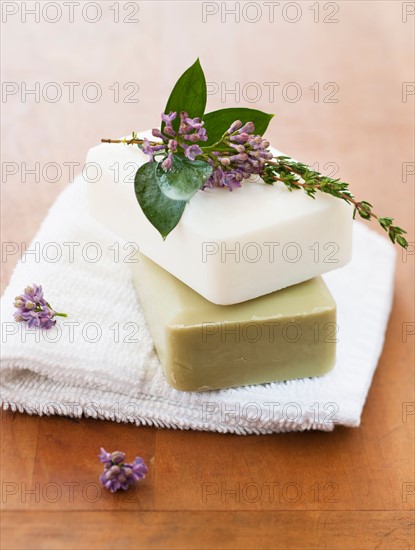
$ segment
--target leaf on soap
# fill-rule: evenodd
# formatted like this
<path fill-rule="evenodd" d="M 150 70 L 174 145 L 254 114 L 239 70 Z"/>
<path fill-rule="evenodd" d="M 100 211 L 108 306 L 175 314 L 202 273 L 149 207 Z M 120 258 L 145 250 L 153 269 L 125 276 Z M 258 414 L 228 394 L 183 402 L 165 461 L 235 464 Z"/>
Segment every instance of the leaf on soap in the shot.
<path fill-rule="evenodd" d="M 245 108 L 227 108 L 205 114 L 203 118 L 205 124 L 204 126 L 207 132 L 208 138 L 204 145 L 212 145 L 219 141 L 224 133 L 231 125 L 235 120 L 241 120 L 245 124 L 248 122 L 253 122 L 255 126 L 255 134 L 263 135 L 274 115 L 263 112 L 255 109 Z"/>
<path fill-rule="evenodd" d="M 180 111 L 186 111 L 190 118 L 202 118 L 205 110 L 207 93 L 205 76 L 198 58 L 195 63 L 188 69 L 184 72 L 175 85 L 170 95 L 164 112 L 167 114 L 172 111 L 177 113 L 177 117 L 173 122 L 173 127 L 177 132 L 180 124 L 179 115 Z M 165 125 L 163 121 L 161 131 L 163 131 Z"/>
<path fill-rule="evenodd" d="M 164 239 L 176 226 L 180 220 L 186 205 L 186 201 L 173 200 L 167 197 L 161 190 L 158 183 L 156 173 L 158 163 L 154 162 L 147 162 L 138 169 L 135 176 L 135 193 L 139 204 L 143 212 L 152 225 L 156 228 Z"/>
<path fill-rule="evenodd" d="M 156 174 L 157 182 L 163 194 L 170 199 L 177 201 L 187 201 L 199 190 L 212 173 L 212 167 L 207 163 L 201 160 L 190 161 L 189 159 L 176 155 L 172 155 L 172 168 L 166 172 L 159 164 L 156 170 Z"/>

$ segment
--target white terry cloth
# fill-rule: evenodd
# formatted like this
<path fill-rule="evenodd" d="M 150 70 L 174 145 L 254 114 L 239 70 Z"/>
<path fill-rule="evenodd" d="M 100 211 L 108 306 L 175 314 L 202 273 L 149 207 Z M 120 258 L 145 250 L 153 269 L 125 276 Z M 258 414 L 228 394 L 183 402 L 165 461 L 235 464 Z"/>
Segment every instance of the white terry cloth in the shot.
<path fill-rule="evenodd" d="M 315 429 L 330 431 L 337 425 L 358 426 L 365 401 L 382 348 L 392 301 L 394 269 L 396 253 L 392 243 L 355 221 L 353 260 L 345 267 L 331 272 L 324 277 L 338 305 L 338 349 L 336 367 L 325 376 L 208 392 L 180 392 L 171 388 L 166 382 L 133 287 L 128 259 L 133 249 L 91 218 L 88 210 L 85 183 L 79 176 L 59 197 L 49 212 L 29 249 L 33 251 L 19 262 L 2 299 L 2 343 L 1 392 L 3 408 L 38 414 L 56 414 L 77 417 L 85 416 L 162 427 L 248 434 L 258 434 Z M 49 331 L 31 330 L 13 320 L 13 298 L 31 283 L 42 284 L 46 298 L 57 311 L 68 313 L 68 319 L 58 318 L 57 326 Z"/>

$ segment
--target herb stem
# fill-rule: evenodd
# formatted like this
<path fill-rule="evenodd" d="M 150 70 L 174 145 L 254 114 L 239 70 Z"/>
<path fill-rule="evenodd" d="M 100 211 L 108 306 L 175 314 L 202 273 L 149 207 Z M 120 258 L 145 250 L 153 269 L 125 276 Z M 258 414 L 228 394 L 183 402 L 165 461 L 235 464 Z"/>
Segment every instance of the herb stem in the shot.
<path fill-rule="evenodd" d="M 319 191 L 341 199 L 354 206 L 353 218 L 355 218 L 356 212 L 364 219 L 368 220 L 375 219 L 388 234 L 393 243 L 397 242 L 402 248 L 407 248 L 408 243 L 403 236 L 406 232 L 402 228 L 393 225 L 393 218 L 385 217 L 381 217 L 372 211 L 372 205 L 366 201 L 358 201 L 350 191 L 347 183 L 324 176 L 319 173 L 312 170 L 304 164 L 296 162 L 288 157 L 275 157 L 276 161 L 268 161 L 265 170 L 265 177 L 267 182 L 280 181 L 291 190 L 294 189 L 302 188 L 308 196 L 314 198 L 316 191 Z"/>
<path fill-rule="evenodd" d="M 122 144 L 120 143 L 130 145 L 135 144 L 139 145 L 144 144 L 144 140 L 142 139 L 135 138 L 129 139 L 110 139 L 102 138 L 100 143 Z M 162 145 L 162 142 L 149 141 L 150 146 L 155 146 Z"/>

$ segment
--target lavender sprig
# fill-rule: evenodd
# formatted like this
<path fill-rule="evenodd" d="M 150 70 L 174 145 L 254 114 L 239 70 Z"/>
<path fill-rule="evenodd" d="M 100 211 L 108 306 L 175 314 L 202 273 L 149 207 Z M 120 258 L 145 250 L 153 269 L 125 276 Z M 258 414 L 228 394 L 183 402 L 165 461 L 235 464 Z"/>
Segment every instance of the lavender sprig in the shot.
<path fill-rule="evenodd" d="M 257 110 L 241 107 L 221 109 L 206 113 L 207 84 L 199 59 L 184 72 L 174 86 L 161 117 L 161 129 L 153 128 L 152 135 L 161 141 L 152 141 L 146 138 L 141 139 L 133 132 L 132 138 L 120 140 L 102 139 L 103 143 L 114 143 L 137 144 L 151 161 L 139 167 L 134 178 L 135 195 L 143 213 L 164 240 L 179 222 L 187 203 L 198 190 L 215 187 L 223 187 L 230 191 L 241 186 L 242 182 L 254 175 L 262 177 L 265 183 L 272 184 L 276 181 L 283 183 L 288 189 L 303 189 L 308 196 L 314 199 L 317 191 L 329 194 L 354 206 L 353 218 L 357 214 L 365 220 L 376 219 L 392 241 L 405 248 L 409 245 L 404 236 L 406 231 L 393 223 L 393 218 L 379 216 L 372 211 L 372 205 L 366 201 L 358 201 L 351 192 L 347 183 L 327 177 L 288 157 L 273 155 L 269 149 L 269 141 L 262 137 L 274 115 Z"/>
<path fill-rule="evenodd" d="M 244 124 L 239 120 L 234 121 L 218 142 L 208 147 L 196 145 L 196 141 L 206 141 L 207 135 L 200 119 L 189 119 L 185 112 L 179 114 L 181 123 L 177 134 L 170 123 L 176 118 L 177 113 L 172 112 L 167 115 L 162 113 L 162 120 L 166 123 L 163 134 L 159 129 L 153 129 L 153 136 L 162 138 L 163 143 L 150 143 L 147 139 L 139 140 L 134 132 L 132 140 L 123 140 L 127 144 L 137 143 L 153 162 L 155 156 L 168 153 L 161 165 L 166 170 L 171 169 L 173 154 L 183 154 L 192 162 L 198 156 L 212 167 L 213 172 L 200 188 L 227 187 L 230 191 L 241 186 L 242 181 L 254 175 L 260 175 L 265 183 L 272 184 L 276 181 L 280 181 L 289 189 L 303 189 L 308 196 L 314 199 L 317 191 L 332 195 L 354 206 L 353 219 L 357 214 L 362 218 L 368 220 L 375 219 L 386 232 L 393 243 L 397 243 L 404 248 L 409 247 L 404 235 L 406 231 L 393 223 L 393 218 L 379 216 L 372 211 L 373 206 L 367 201 L 358 201 L 351 192 L 348 183 L 322 175 L 304 164 L 285 156 L 274 157 L 269 149 L 270 143 L 260 135 L 255 135 L 255 126 L 251 121 Z M 102 140 L 106 142 L 118 142 L 122 140 Z M 188 144 L 189 139 L 194 144 Z M 165 134 L 174 138 L 170 139 Z"/>
<path fill-rule="evenodd" d="M 67 314 L 54 311 L 50 305 L 45 299 L 43 293 L 42 286 L 34 284 L 31 286 L 27 286 L 22 294 L 15 297 L 14 305 L 16 309 L 14 317 L 17 322 L 23 322 L 27 324 L 29 328 L 37 327 L 45 329 L 51 329 L 56 323 L 55 316 L 67 317 Z"/>
<path fill-rule="evenodd" d="M 104 464 L 104 470 L 100 477 L 100 481 L 104 487 L 113 493 L 121 489 L 126 490 L 135 482 L 144 478 L 148 470 L 144 460 L 140 457 L 136 457 L 132 463 L 125 463 L 125 453 L 118 451 L 108 453 L 105 449 L 101 448 L 101 453 L 99 457 L 100 462 Z"/>

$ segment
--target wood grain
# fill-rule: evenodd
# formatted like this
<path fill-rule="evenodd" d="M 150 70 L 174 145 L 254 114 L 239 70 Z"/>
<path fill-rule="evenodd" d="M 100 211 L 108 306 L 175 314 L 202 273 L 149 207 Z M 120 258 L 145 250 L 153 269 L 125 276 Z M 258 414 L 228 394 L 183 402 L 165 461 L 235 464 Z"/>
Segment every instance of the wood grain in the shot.
<path fill-rule="evenodd" d="M 283 550 L 290 548 L 340 550 L 360 550 L 364 548 L 407 550 L 413 527 L 413 515 L 409 512 L 400 513 L 394 512 L 284 512 L 277 514 L 269 512 L 167 512 L 152 513 L 116 512 L 101 513 L 97 512 L 56 512 L 49 514 L 42 512 L 25 513 L 26 521 L 18 531 L 11 531 L 9 525 L 21 521 L 21 516 L 15 512 L 4 513 L 8 525 L 3 542 L 9 550 L 25 548 L 28 540 L 43 541 L 41 548 L 45 550 L 55 550 L 69 548 L 92 548 L 109 549 L 118 548 L 187 550 L 192 549 L 209 550 L 213 548 L 254 550 L 258 548 L 273 550 Z M 112 529 L 107 528 L 110 522 L 116 527 Z"/>
<path fill-rule="evenodd" d="M 112 137 L 155 125 L 174 79 L 199 55 L 212 86 L 224 92 L 227 105 L 246 104 L 246 97 L 233 97 L 227 90 L 252 82 L 258 84 L 263 96 L 248 106 L 278 113 L 268 132 L 273 145 L 306 162 L 334 165 L 358 197 L 371 200 L 382 215 L 394 215 L 399 224 L 408 229 L 412 254 L 398 253 L 394 304 L 384 348 L 358 429 L 262 436 L 238 436 L 156 429 L 85 419 L 78 421 L 56 417 L 36 417 L 4 411 L 1 423 L 2 549 L 140 548 L 167 549 L 250 548 L 277 549 L 414 549 L 414 336 L 404 332 L 414 321 L 414 176 L 403 177 L 404 163 L 413 162 L 414 95 L 402 96 L 403 83 L 413 82 L 413 18 L 403 23 L 403 2 L 375 1 L 339 1 L 338 24 L 323 23 L 329 8 L 321 1 L 319 23 L 315 22 L 311 2 L 301 2 L 301 18 L 294 24 L 282 18 L 283 1 L 272 24 L 264 15 L 255 23 L 228 19 L 222 24 L 219 13 L 202 22 L 202 2 L 139 2 L 139 24 L 115 23 L 110 2 L 100 2 L 103 17 L 94 25 L 77 18 L 74 23 L 22 22 L 18 14 L 3 24 L 3 80 L 19 83 L 19 91 L 3 104 L 2 161 L 18 166 L 17 174 L 2 177 L 2 243 L 18 243 L 18 252 L 2 257 L 2 289 L 7 283 L 25 242 L 29 244 L 48 208 L 69 179 L 64 163 L 77 162 L 81 170 L 87 149 L 102 137 Z M 100 471 L 96 456 L 100 446 L 125 450 L 129 456 L 139 454 L 149 463 L 149 475 L 136 489 L 118 496 L 103 492 L 97 482 Z M 23 82 L 37 82 L 98 82 L 103 92 L 101 100 L 92 104 L 77 96 L 73 102 L 22 101 L 20 90 Z M 114 102 L 112 84 L 139 83 L 139 103 Z M 53 161 L 63 169 L 56 183 L 22 173 L 39 162 L 41 168 Z M 226 106 L 219 91 L 208 96 L 210 110 Z M 327 103 L 326 83 L 336 83 L 338 103 Z M 287 92 L 301 88 L 301 98 L 294 102 L 283 96 L 284 85 Z M 268 95 L 267 81 L 276 83 L 274 99 Z"/>

